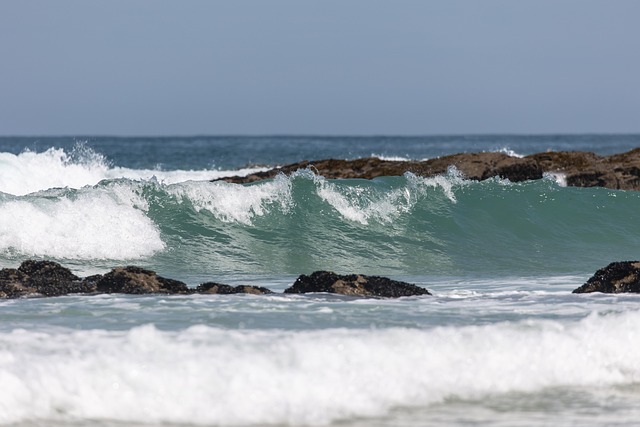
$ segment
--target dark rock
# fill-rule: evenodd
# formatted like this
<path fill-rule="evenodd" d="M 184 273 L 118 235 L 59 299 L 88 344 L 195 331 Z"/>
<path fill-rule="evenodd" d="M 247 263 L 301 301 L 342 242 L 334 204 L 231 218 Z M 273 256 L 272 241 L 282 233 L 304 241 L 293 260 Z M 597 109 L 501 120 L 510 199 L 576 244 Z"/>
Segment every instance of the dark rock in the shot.
<path fill-rule="evenodd" d="M 640 190 L 640 148 L 624 153 L 608 156 L 601 156 L 588 152 L 549 152 L 533 154 L 522 158 L 509 156 L 503 153 L 490 152 L 478 153 L 462 153 L 421 161 L 393 161 L 376 158 L 364 158 L 352 160 L 344 160 L 330 159 L 314 161 L 307 160 L 242 177 L 227 177 L 220 180 L 236 183 L 248 183 L 275 177 L 278 173 L 290 174 L 298 170 L 310 168 L 320 175 L 330 179 L 347 179 L 352 178 L 371 179 L 382 176 L 400 176 L 409 171 L 419 176 L 428 177 L 445 174 L 450 166 L 454 166 L 469 180 L 483 180 L 494 177 L 500 177 L 515 182 L 538 179 L 542 178 L 545 172 L 564 174 L 568 186 L 589 187 L 599 186 L 613 189 Z"/>
<path fill-rule="evenodd" d="M 186 284 L 177 280 L 169 279 L 159 276 L 153 271 L 134 266 L 127 266 L 113 269 L 95 282 L 97 292 L 102 293 L 146 294 L 152 294 L 156 293 L 167 294 L 187 294 L 192 293 Z"/>
<path fill-rule="evenodd" d="M 72 293 L 82 293 L 91 292 L 84 285 L 80 278 L 72 273 L 69 269 L 55 262 L 49 261 L 45 261 L 27 260 L 22 263 L 18 270 L 28 276 L 24 279 L 24 283 L 28 286 L 35 289 L 37 293 L 47 296 L 60 296 Z"/>
<path fill-rule="evenodd" d="M 640 147 L 629 152 L 607 156 L 599 156 L 593 153 L 577 152 L 552 152 L 535 154 L 526 157 L 538 162 L 546 172 L 563 173 L 566 177 L 567 185 L 581 187 L 604 187 L 612 189 L 633 190 L 640 190 Z"/>
<path fill-rule="evenodd" d="M 593 292 L 612 293 L 640 293 L 640 261 L 627 261 L 623 262 L 613 262 L 604 268 L 600 269 L 583 285 L 572 292 L 574 293 L 589 293 Z"/>
<path fill-rule="evenodd" d="M 36 289 L 28 286 L 26 283 L 27 275 L 16 269 L 6 268 L 1 270 L 0 271 L 0 298 L 6 299 L 7 298 L 17 298 L 35 294 L 38 293 Z"/>
<path fill-rule="evenodd" d="M 284 291 L 286 293 L 310 293 L 320 292 L 335 293 L 345 295 L 374 297 L 390 297 L 394 298 L 406 296 L 425 295 L 431 295 L 426 289 L 408 283 L 392 280 L 384 277 L 359 275 L 354 274 L 350 275 L 338 275 L 332 272 L 324 271 L 317 271 L 308 276 L 306 275 L 300 275 L 293 285 Z"/>
<path fill-rule="evenodd" d="M 466 178 L 476 180 L 482 180 L 497 176 L 516 182 L 533 179 L 540 179 L 543 175 L 543 169 L 533 160 L 524 158 L 512 157 L 502 153 L 463 153 L 419 162 L 415 161 L 397 161 L 383 160 L 374 157 L 351 160 L 344 160 L 330 159 L 314 161 L 303 161 L 270 170 L 249 175 L 245 177 L 227 177 L 220 180 L 235 183 L 249 183 L 264 179 L 273 178 L 279 173 L 290 174 L 298 170 L 311 168 L 318 174 L 330 179 L 349 178 L 371 179 L 383 176 L 400 176 L 407 172 L 411 172 L 421 176 L 432 176 L 445 174 L 450 166 L 454 166 L 463 173 Z"/>
<path fill-rule="evenodd" d="M 93 290 L 89 287 L 68 269 L 55 262 L 49 261 L 45 261 L 27 260 L 22 263 L 18 269 L 3 269 L 0 273 L 0 298 L 15 298 L 27 296 L 60 296 L 75 293 L 87 293 Z"/>
<path fill-rule="evenodd" d="M 213 282 L 208 282 L 199 285 L 194 292 L 204 294 L 237 294 L 241 293 L 250 294 L 270 294 L 274 292 L 266 288 L 247 285 L 241 285 L 233 287 L 229 285 L 215 283 Z"/>

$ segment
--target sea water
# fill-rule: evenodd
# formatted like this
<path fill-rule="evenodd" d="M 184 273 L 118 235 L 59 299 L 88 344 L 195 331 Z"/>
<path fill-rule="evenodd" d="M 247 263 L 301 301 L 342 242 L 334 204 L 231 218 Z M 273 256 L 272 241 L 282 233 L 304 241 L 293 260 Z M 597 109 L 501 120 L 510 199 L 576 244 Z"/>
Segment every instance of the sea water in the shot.
<path fill-rule="evenodd" d="M 557 176 L 519 184 L 499 179 L 471 182 L 453 168 L 442 176 L 426 178 L 410 174 L 366 180 L 329 180 L 308 169 L 254 184 L 240 185 L 210 180 L 231 175 L 241 175 L 301 160 L 373 156 L 402 160 L 430 158 L 459 152 L 500 151 L 516 156 L 549 150 L 577 150 L 611 154 L 640 146 L 640 135 L 563 136 L 76 138 L 0 138 L 0 267 L 16 267 L 27 258 L 60 261 L 81 276 L 106 272 L 115 266 L 138 265 L 194 286 L 207 281 L 265 286 L 277 293 L 265 296 L 241 295 L 145 296 L 109 295 L 0 300 L 0 426 L 294 426 L 311 425 L 374 426 L 475 425 L 508 426 L 640 425 L 640 295 L 571 294 L 598 269 L 613 261 L 638 259 L 640 193 L 596 188 L 569 188 Z M 292 295 L 281 293 L 298 275 L 320 270 L 381 275 L 427 287 L 434 296 L 393 299 L 365 299 L 326 294 Z"/>

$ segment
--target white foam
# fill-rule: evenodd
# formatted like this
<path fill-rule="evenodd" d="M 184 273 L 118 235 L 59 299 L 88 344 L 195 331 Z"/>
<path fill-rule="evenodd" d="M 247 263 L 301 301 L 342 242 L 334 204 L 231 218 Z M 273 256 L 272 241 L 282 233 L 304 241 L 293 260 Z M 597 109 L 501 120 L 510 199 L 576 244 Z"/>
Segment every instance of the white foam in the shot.
<path fill-rule="evenodd" d="M 522 155 L 507 147 L 504 147 L 497 150 L 496 151 L 507 155 L 511 157 L 522 158 L 525 156 L 523 155 Z"/>
<path fill-rule="evenodd" d="M 317 194 L 334 208 L 347 220 L 366 225 L 372 220 L 383 222 L 391 222 L 403 213 L 409 212 L 419 199 L 427 197 L 432 189 L 441 189 L 445 195 L 451 202 L 456 203 L 453 187 L 464 182 L 456 168 L 451 168 L 446 176 L 440 176 L 425 178 L 409 173 L 404 175 L 407 181 L 406 186 L 382 192 L 376 189 L 359 186 L 344 185 L 327 180 L 323 177 L 314 175 L 314 181 L 317 186 Z"/>
<path fill-rule="evenodd" d="M 226 222 L 235 222 L 251 226 L 253 219 L 257 216 L 263 216 L 267 211 L 267 206 L 277 206 L 281 211 L 286 213 L 293 205 L 291 180 L 283 175 L 278 175 L 274 180 L 262 182 L 255 185 L 240 185 L 223 182 L 190 182 L 166 187 L 167 193 L 176 197 L 181 201 L 188 200 L 199 211 L 205 210 L 211 213 L 220 220 Z"/>
<path fill-rule="evenodd" d="M 567 183 L 566 174 L 559 172 L 545 172 L 544 176 L 549 178 L 553 180 L 561 187 L 567 187 Z"/>
<path fill-rule="evenodd" d="M 148 207 L 146 201 L 133 192 L 130 185 L 124 183 L 111 185 L 104 188 L 87 188 L 77 193 L 65 194 L 61 191 L 51 191 L 24 197 L 10 199 L 0 202 L 0 252 L 17 253 L 21 255 L 63 258 L 86 259 L 112 259 L 117 260 L 138 258 L 149 256 L 165 247 L 158 228 L 144 213 Z"/>
<path fill-rule="evenodd" d="M 84 146 L 79 145 L 72 153 L 67 153 L 62 149 L 52 148 L 40 153 L 26 151 L 18 155 L 7 153 L 0 153 L 0 192 L 16 195 L 23 195 L 52 188 L 73 188 L 77 189 L 86 186 L 92 186 L 105 179 L 125 178 L 135 180 L 155 180 L 168 184 L 192 180 L 210 180 L 233 175 L 243 176 L 256 172 L 266 170 L 266 168 L 248 168 L 230 171 L 204 170 L 187 170 L 167 171 L 148 169 L 133 169 L 111 166 L 103 156 Z"/>
<path fill-rule="evenodd" d="M 377 158 L 381 160 L 390 161 L 398 161 L 407 162 L 412 160 L 411 158 L 399 156 L 388 156 L 372 153 L 370 157 Z"/>
<path fill-rule="evenodd" d="M 541 391 L 549 387 L 588 387 L 635 383 L 640 380 L 640 346 L 632 345 L 640 339 L 640 314 L 633 312 L 620 315 L 594 316 L 575 323 L 533 321 L 474 327 L 444 327 L 428 330 L 409 329 L 288 331 L 238 331 L 196 326 L 180 332 L 162 332 L 151 326 L 137 327 L 127 332 L 88 331 L 74 332 L 38 332 L 19 330 L 0 335 L 0 424 L 49 421 L 108 420 L 130 423 L 179 423 L 205 425 L 324 424 L 346 418 L 383 415 L 395 407 L 423 406 L 450 398 L 475 399 L 498 393 Z"/>

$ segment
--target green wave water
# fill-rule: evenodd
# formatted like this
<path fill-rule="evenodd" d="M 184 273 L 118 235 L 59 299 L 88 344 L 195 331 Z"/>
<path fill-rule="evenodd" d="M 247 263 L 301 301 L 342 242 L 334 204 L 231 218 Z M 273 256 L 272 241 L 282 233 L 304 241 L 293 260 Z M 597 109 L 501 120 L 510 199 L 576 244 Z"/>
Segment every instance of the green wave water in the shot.
<path fill-rule="evenodd" d="M 19 241 L 19 224 L 5 224 L 0 249 L 5 263 L 30 256 L 52 258 L 72 262 L 90 269 L 135 262 L 191 280 L 210 275 L 227 276 L 295 275 L 320 269 L 371 274 L 422 276 L 494 276 L 587 273 L 613 260 L 637 259 L 640 240 L 635 215 L 640 209 L 640 195 L 635 192 L 560 187 L 553 179 L 516 183 L 494 179 L 482 182 L 467 181 L 452 171 L 448 176 L 425 178 L 410 175 L 369 180 L 327 180 L 306 170 L 293 175 L 250 185 L 229 184 L 221 182 L 189 182 L 167 185 L 146 181 L 112 180 L 78 190 L 50 190 L 23 196 L 3 196 L 0 207 L 6 216 L 19 210 L 30 227 L 39 222 L 45 228 L 33 231 L 40 238 L 29 245 Z M 64 244 L 64 236 L 68 236 L 72 243 Z"/>
<path fill-rule="evenodd" d="M 169 247 L 184 255 L 182 262 L 188 264 L 196 260 L 223 272 L 246 273 L 282 273 L 297 274 L 318 269 L 327 269 L 345 272 L 361 271 L 372 274 L 443 275 L 519 275 L 589 271 L 614 259 L 637 258 L 640 239 L 635 214 L 640 209 L 640 198 L 637 193 L 594 189 L 562 188 L 551 180 L 515 184 L 497 180 L 470 182 L 453 175 L 432 180 L 411 176 L 383 178 L 371 181 L 357 180 L 328 181 L 308 173 L 261 184 L 233 189 L 229 195 L 250 203 L 240 206 L 201 202 L 185 196 L 181 204 L 169 203 L 176 214 L 150 208 L 150 216 L 158 224 Z M 156 255 L 157 260 L 165 259 L 169 252 Z"/>

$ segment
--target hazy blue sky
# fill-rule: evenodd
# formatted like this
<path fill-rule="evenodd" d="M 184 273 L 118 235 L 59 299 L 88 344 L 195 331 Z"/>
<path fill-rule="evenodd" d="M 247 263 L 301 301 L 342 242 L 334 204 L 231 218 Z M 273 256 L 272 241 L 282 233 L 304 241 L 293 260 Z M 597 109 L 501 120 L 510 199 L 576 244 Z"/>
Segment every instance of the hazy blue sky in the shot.
<path fill-rule="evenodd" d="M 640 0 L 571 0 L 305 1 L 301 0 L 165 1 L 8 0 L 0 2 L 0 135 L 62 135 L 325 134 L 403 134 L 640 132 Z"/>

